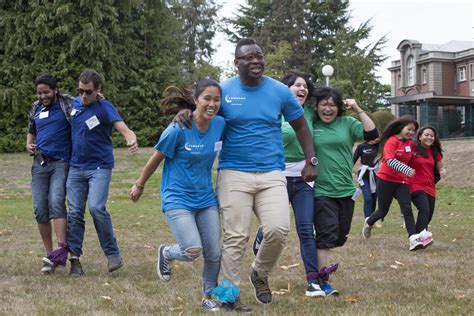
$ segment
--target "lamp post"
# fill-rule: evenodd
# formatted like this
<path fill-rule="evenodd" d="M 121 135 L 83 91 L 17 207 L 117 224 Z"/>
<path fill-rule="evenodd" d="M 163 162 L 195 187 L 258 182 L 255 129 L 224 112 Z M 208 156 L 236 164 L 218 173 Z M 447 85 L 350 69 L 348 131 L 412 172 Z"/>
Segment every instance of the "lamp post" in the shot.
<path fill-rule="evenodd" d="M 334 68 L 330 65 L 325 65 L 324 67 L 323 65 L 322 72 L 323 74 L 326 78 L 326 86 L 329 86 L 329 78 L 333 75 L 334 71 Z"/>

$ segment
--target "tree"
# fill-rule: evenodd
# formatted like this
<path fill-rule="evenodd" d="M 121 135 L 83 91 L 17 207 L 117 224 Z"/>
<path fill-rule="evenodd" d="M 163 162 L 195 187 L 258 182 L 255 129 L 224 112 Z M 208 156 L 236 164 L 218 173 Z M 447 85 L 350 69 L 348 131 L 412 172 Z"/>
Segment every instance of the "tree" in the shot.
<path fill-rule="evenodd" d="M 350 17 L 349 5 L 348 1 L 333 0 L 298 0 L 294 1 L 282 0 L 249 0 L 246 5 L 240 7 L 240 15 L 227 21 L 228 26 L 226 32 L 231 40 L 235 42 L 239 39 L 245 37 L 254 37 L 267 55 L 267 74 L 278 74 L 296 68 L 322 78 L 321 67 L 326 64 L 332 64 L 336 71 L 331 81 L 346 97 L 355 97 L 365 109 L 376 110 L 387 88 L 379 83 L 374 71 L 385 59 L 381 51 L 386 42 L 385 36 L 367 47 L 361 47 L 361 42 L 368 38 L 372 29 L 368 20 L 357 28 L 352 28 L 349 23 Z M 285 43 L 290 46 L 290 50 L 283 49 Z"/>

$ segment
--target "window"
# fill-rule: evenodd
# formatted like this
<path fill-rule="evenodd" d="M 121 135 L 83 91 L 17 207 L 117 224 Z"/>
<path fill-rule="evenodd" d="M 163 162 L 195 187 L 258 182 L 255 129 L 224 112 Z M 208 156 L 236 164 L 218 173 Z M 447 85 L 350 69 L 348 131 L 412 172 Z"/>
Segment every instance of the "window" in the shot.
<path fill-rule="evenodd" d="M 415 65 L 414 58 L 413 56 L 409 56 L 407 60 L 407 86 L 411 86 L 415 84 Z"/>
<path fill-rule="evenodd" d="M 473 81 L 474 79 L 474 63 L 472 63 L 468 66 L 470 66 L 470 80 Z"/>
<path fill-rule="evenodd" d="M 427 71 L 426 66 L 423 66 L 421 70 L 421 82 L 422 84 L 426 84 L 427 82 Z"/>
<path fill-rule="evenodd" d="M 467 80 L 466 71 L 466 67 L 465 65 L 463 66 L 459 66 L 458 69 L 458 81 L 463 81 Z"/>

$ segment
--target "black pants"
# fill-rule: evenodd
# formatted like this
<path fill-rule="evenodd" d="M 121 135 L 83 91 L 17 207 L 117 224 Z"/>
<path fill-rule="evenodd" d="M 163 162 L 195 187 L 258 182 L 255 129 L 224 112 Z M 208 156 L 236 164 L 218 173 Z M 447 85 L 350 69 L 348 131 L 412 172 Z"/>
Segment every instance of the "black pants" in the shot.
<path fill-rule="evenodd" d="M 435 197 L 429 196 L 425 191 L 419 190 L 411 193 L 411 200 L 418 210 L 418 214 L 416 224 L 416 232 L 418 233 L 425 229 L 428 229 L 428 225 L 430 222 L 433 216 L 435 205 Z"/>
<path fill-rule="evenodd" d="M 388 181 L 378 178 L 377 181 L 378 210 L 371 215 L 367 221 L 368 224 L 372 226 L 376 221 L 385 217 L 388 213 L 394 197 L 397 200 L 404 218 L 406 228 L 409 236 L 416 234 L 416 230 L 414 218 L 411 206 L 411 198 L 408 184 L 404 183 L 399 183 Z"/>

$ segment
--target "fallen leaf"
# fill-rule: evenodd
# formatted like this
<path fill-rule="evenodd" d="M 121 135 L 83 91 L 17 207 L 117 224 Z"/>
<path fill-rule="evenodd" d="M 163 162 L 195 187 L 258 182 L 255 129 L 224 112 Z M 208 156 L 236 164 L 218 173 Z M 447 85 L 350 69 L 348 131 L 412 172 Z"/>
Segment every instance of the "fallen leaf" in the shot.
<path fill-rule="evenodd" d="M 291 268 L 299 267 L 300 265 L 300 263 L 296 263 L 288 266 L 289 270 Z"/>
<path fill-rule="evenodd" d="M 398 269 L 398 266 L 396 265 L 390 265 L 390 267 L 394 269 Z"/>
<path fill-rule="evenodd" d="M 427 264 L 424 264 L 425 267 L 430 268 L 431 266 Z"/>
<path fill-rule="evenodd" d="M 141 215 L 137 218 L 144 218 L 144 215 Z"/>
<path fill-rule="evenodd" d="M 360 300 L 358 296 L 354 296 L 350 295 L 349 296 L 345 296 L 344 298 L 345 302 L 347 302 L 354 303 L 359 301 Z"/>
<path fill-rule="evenodd" d="M 101 298 L 107 301 L 111 301 L 113 299 L 109 296 L 101 296 Z"/>
<path fill-rule="evenodd" d="M 139 222 L 132 224 L 131 227 L 141 226 L 141 223 Z"/>
<path fill-rule="evenodd" d="M 448 227 L 448 225 L 444 224 L 443 225 L 444 227 Z"/>
<path fill-rule="evenodd" d="M 172 311 L 182 310 L 184 308 L 181 306 L 177 306 L 179 307 L 170 307 L 169 310 Z"/>
<path fill-rule="evenodd" d="M 280 291 L 272 291 L 272 294 L 275 295 L 286 295 L 287 293 L 288 292 Z"/>
<path fill-rule="evenodd" d="M 404 266 L 405 264 L 401 262 L 397 261 L 394 262 L 398 265 Z"/>
<path fill-rule="evenodd" d="M 284 265 L 279 267 L 284 270 L 288 270 L 288 267 Z"/>
<path fill-rule="evenodd" d="M 394 304 L 390 304 L 386 306 L 388 310 L 389 309 L 390 311 L 394 311 L 395 309 L 395 305 Z"/>
<path fill-rule="evenodd" d="M 153 247 L 149 245 L 144 245 L 143 247 L 147 249 L 152 249 Z"/>
<path fill-rule="evenodd" d="M 455 237 L 452 241 L 452 242 L 456 242 L 457 240 Z"/>
<path fill-rule="evenodd" d="M 460 294 L 462 295 L 459 295 L 455 298 L 458 299 L 463 299 L 467 296 L 464 294 Z"/>
<path fill-rule="evenodd" d="M 183 298 L 182 298 L 178 296 L 177 295 L 177 300 L 182 301 L 183 301 Z"/>
<path fill-rule="evenodd" d="M 105 286 L 111 285 L 107 282 L 106 282 L 102 285 Z"/>

